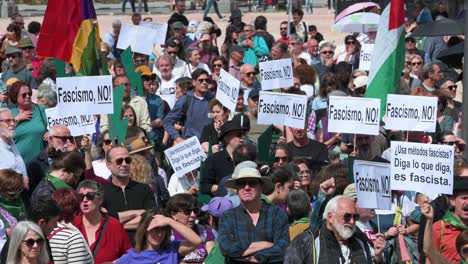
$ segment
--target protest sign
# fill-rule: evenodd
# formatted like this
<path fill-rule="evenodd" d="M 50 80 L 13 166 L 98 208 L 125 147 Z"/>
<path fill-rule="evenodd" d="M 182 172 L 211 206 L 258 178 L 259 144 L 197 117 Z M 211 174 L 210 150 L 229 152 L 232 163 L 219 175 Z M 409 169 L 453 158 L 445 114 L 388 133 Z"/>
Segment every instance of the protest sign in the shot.
<path fill-rule="evenodd" d="M 359 69 L 364 70 L 370 70 L 372 56 L 374 48 L 374 44 L 363 44 L 361 45 L 360 58 L 359 65 Z"/>
<path fill-rule="evenodd" d="M 94 117 L 91 115 L 79 115 L 75 114 L 67 116 L 63 116 L 58 113 L 57 107 L 49 108 L 45 109 L 45 112 L 47 120 L 47 129 L 51 129 L 49 128 L 56 125 L 63 125 L 69 128 L 70 132 L 72 136 L 79 136 L 87 134 L 92 134 L 96 132 Z"/>
<path fill-rule="evenodd" d="M 353 97 L 329 96 L 328 117 L 328 132 L 358 134 L 375 135 L 379 135 L 380 109 L 380 99 L 366 98 Z"/>
<path fill-rule="evenodd" d="M 283 126 L 282 125 L 301 129 L 304 129 L 305 125 L 307 102 L 307 95 L 299 95 L 271 92 L 260 91 L 258 107 L 258 118 L 257 123 L 260 124 L 270 125 L 270 124 Z"/>
<path fill-rule="evenodd" d="M 441 193 L 448 194 L 452 194 L 453 188 L 453 181 L 454 151 L 454 147 L 449 145 L 441 145 L 414 143 L 391 141 L 391 184 L 392 190 L 415 191 L 429 195 Z"/>
<path fill-rule="evenodd" d="M 59 78 L 56 79 L 57 87 L 57 103 L 58 113 L 62 116 L 80 115 L 101 114 L 113 114 L 113 91 L 112 76 L 108 75 L 106 76 L 67 77 Z"/>
<path fill-rule="evenodd" d="M 390 164 L 377 162 L 373 162 L 361 160 L 355 160 L 354 163 L 354 171 L 353 171 L 358 203 L 360 208 L 365 208 L 386 210 L 390 210 L 392 202 L 391 203 L 390 172 Z"/>
<path fill-rule="evenodd" d="M 436 97 L 419 96 L 401 95 L 389 94 L 387 98 L 385 126 L 386 129 L 397 130 L 412 131 L 435 132 L 437 120 L 437 108 L 438 98 Z"/>
<path fill-rule="evenodd" d="M 130 46 L 132 51 L 148 55 L 151 55 L 154 45 L 154 40 L 158 37 L 158 32 L 151 28 L 145 27 L 136 26 L 124 23 L 122 24 L 117 44 L 117 48 L 124 50 Z"/>
<path fill-rule="evenodd" d="M 259 63 L 260 77 L 261 82 L 262 90 L 270 90 L 278 88 L 285 88 L 293 86 L 293 73 L 292 62 L 290 58 L 284 59 L 262 62 Z"/>
<path fill-rule="evenodd" d="M 168 26 L 167 23 L 156 23 L 152 22 L 140 21 L 140 22 L 139 26 L 149 28 L 155 31 L 156 32 L 155 37 L 153 41 L 153 44 L 164 44 L 165 42 L 167 31 Z"/>
<path fill-rule="evenodd" d="M 222 68 L 221 71 L 218 82 L 218 86 L 216 94 L 216 98 L 227 108 L 232 112 L 235 112 L 236 105 L 240 87 L 240 81 L 227 72 Z"/>
<path fill-rule="evenodd" d="M 176 175 L 180 177 L 200 167 L 201 161 L 205 161 L 206 155 L 201 146 L 197 137 L 194 136 L 164 151 L 164 152 L 170 163 Z"/>

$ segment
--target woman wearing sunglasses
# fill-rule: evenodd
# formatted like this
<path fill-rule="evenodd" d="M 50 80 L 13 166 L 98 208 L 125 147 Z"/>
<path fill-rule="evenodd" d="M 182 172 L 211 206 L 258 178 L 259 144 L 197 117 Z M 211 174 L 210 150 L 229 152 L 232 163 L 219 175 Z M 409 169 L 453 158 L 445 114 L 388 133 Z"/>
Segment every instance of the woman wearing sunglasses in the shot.
<path fill-rule="evenodd" d="M 95 181 L 89 180 L 84 180 L 79 184 L 77 188 L 80 199 L 80 207 L 81 213 L 75 217 L 73 223 L 83 235 L 94 257 L 95 263 L 112 262 L 124 255 L 126 251 L 132 247 L 128 236 L 121 223 L 116 219 L 103 213 L 100 209 L 103 201 L 103 197 L 104 193 L 101 185 Z"/>
<path fill-rule="evenodd" d="M 49 257 L 47 251 L 47 245 L 43 242 L 45 242 L 45 238 L 42 232 L 41 228 L 32 222 L 28 221 L 22 221 L 17 224 L 13 230 L 11 237 L 9 246 L 8 251 L 7 264 L 30 263 L 47 264 L 49 261 Z"/>
<path fill-rule="evenodd" d="M 196 198 L 192 195 L 183 193 L 185 194 L 176 194 L 170 198 L 166 206 L 167 211 L 174 220 L 185 225 L 195 232 L 202 240 L 200 245 L 193 251 L 185 256 L 181 261 L 181 263 L 203 263 L 203 262 L 215 244 L 215 237 L 211 229 L 202 225 L 195 223 L 198 211 Z M 173 240 L 177 241 L 181 241 L 185 240 L 184 234 L 179 232 L 179 230 L 173 230 L 172 233 Z"/>
<path fill-rule="evenodd" d="M 42 140 L 47 130 L 47 122 L 45 112 L 45 107 L 34 103 L 31 101 L 32 91 L 28 84 L 22 81 L 17 81 L 9 88 L 8 95 L 10 102 L 16 106 L 10 110 L 11 111 L 17 123 L 16 132 L 14 139 L 16 146 L 26 165 L 34 158 L 39 155 L 44 148 L 44 144 Z"/>

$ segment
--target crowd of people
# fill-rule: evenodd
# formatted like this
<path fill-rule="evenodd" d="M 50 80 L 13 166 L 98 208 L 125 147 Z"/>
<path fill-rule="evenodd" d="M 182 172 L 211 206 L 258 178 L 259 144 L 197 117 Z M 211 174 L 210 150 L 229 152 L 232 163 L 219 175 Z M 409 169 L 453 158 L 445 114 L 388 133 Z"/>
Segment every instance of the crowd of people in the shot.
<path fill-rule="evenodd" d="M 369 72 L 359 68 L 361 44 L 375 43 L 376 32 L 350 33 L 338 44 L 330 41 L 311 23 L 312 17 L 299 8 L 293 10 L 291 22 L 283 21 L 277 29 L 267 28 L 267 17 L 258 15 L 252 25 L 244 22 L 241 9 L 232 10 L 227 28 L 221 30 L 205 11 L 204 21 L 189 20 L 185 14 L 185 0 L 175 0 L 164 46 L 155 48 L 152 55 L 132 53 L 133 64 L 129 65 L 121 57 L 122 51 L 117 46 L 122 22 L 116 18 L 102 40 L 100 53 L 107 63 L 114 88 L 124 86 L 121 117 L 129 119 L 126 139 L 121 144 L 113 137 L 108 115 L 95 116 L 96 134 L 74 137 L 66 125 L 49 125 L 45 109 L 57 106 L 56 80 L 62 70 L 73 75 L 72 66 L 62 69 L 53 58 L 43 58 L 36 54 L 41 24 L 32 20 L 25 28 L 24 18 L 19 14 L 13 15 L 0 49 L 2 72 L 0 79 L 0 162 L 0 263 L 343 263 L 424 263 L 426 258 L 432 263 L 466 263 L 468 256 L 468 180 L 468 164 L 463 154 L 466 142 L 460 138 L 462 123 L 460 92 L 460 64 L 448 65 L 437 59 L 440 53 L 464 40 L 464 36 L 415 38 L 409 33 L 422 24 L 448 16 L 448 1 L 438 1 L 432 10 L 417 0 L 413 14 L 407 16 L 406 54 L 398 94 L 418 96 L 433 96 L 438 98 L 436 133 L 387 131 L 382 123 L 379 136 L 328 132 L 328 105 L 330 96 L 365 97 Z M 356 158 L 375 162 L 390 163 L 390 141 L 403 141 L 454 146 L 455 154 L 453 195 L 393 190 L 391 210 L 361 209 L 349 165 Z M 260 92 L 259 62 L 290 58 L 293 65 L 294 85 L 273 90 L 278 93 L 303 95 L 308 97 L 307 117 L 303 128 L 261 125 L 257 123 Z M 207 157 L 200 168 L 181 176 L 175 173 L 163 151 L 192 137 L 197 137 Z M 241 82 L 234 112 L 229 110 L 215 97 L 222 69 Z M 130 75 L 140 74 L 144 94 L 139 95 Z M 131 17 L 134 25 L 140 25 L 143 16 L 135 12 Z M 365 11 L 380 14 L 381 8 L 374 6 Z M 217 2 L 208 0 L 207 11 L 212 4 L 216 8 Z"/>

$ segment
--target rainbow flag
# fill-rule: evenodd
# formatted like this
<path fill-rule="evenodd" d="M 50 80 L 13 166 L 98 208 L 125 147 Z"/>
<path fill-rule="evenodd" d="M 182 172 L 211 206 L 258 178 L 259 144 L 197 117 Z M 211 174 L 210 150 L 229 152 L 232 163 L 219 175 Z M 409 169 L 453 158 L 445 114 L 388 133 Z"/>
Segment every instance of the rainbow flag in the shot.
<path fill-rule="evenodd" d="M 71 63 L 76 73 L 87 76 L 94 75 L 99 75 L 99 71 L 100 55 L 99 51 L 100 47 L 100 37 L 96 14 L 92 0 L 49 0 L 45 14 L 43 24 L 41 30 L 37 48 L 38 55 L 46 57 L 53 57 Z"/>

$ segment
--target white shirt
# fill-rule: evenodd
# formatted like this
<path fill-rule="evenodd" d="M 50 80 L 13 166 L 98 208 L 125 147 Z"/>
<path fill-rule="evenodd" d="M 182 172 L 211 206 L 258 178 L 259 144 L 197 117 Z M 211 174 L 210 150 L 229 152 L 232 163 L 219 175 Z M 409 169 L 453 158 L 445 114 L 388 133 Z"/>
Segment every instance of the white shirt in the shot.
<path fill-rule="evenodd" d="M 189 77 L 191 77 L 191 74 L 197 69 L 202 69 L 208 72 L 208 75 L 210 75 L 212 74 L 211 70 L 210 70 L 208 65 L 200 62 L 197 66 L 198 67 L 193 67 L 191 64 L 187 63 L 185 69 L 185 74 L 189 74 Z"/>
<path fill-rule="evenodd" d="M 172 75 L 177 79 L 183 77 L 191 77 L 191 75 L 187 75 L 186 70 L 186 62 L 178 58 L 177 59 L 172 71 Z M 161 75 L 161 74 L 154 64 L 153 69 L 153 73 L 157 74 L 162 80 Z"/>
<path fill-rule="evenodd" d="M 167 102 L 171 108 L 171 110 L 174 106 L 176 99 L 175 88 L 176 86 L 175 81 L 178 79 L 177 76 L 172 75 L 172 77 L 169 81 L 165 81 L 165 80 L 161 78 L 161 84 L 159 88 L 156 92 L 156 94 L 160 96 L 163 100 Z"/>
<path fill-rule="evenodd" d="M 10 140 L 10 144 L 5 143 L 1 138 L 0 141 L 0 169 L 12 169 L 18 173 L 24 176 L 27 175 L 26 167 L 23 159 L 17 149 L 15 144 L 13 140 Z"/>
<path fill-rule="evenodd" d="M 297 57 L 304 59 L 307 63 L 308 65 L 312 65 L 312 59 L 309 53 L 305 52 L 303 52 Z"/>

